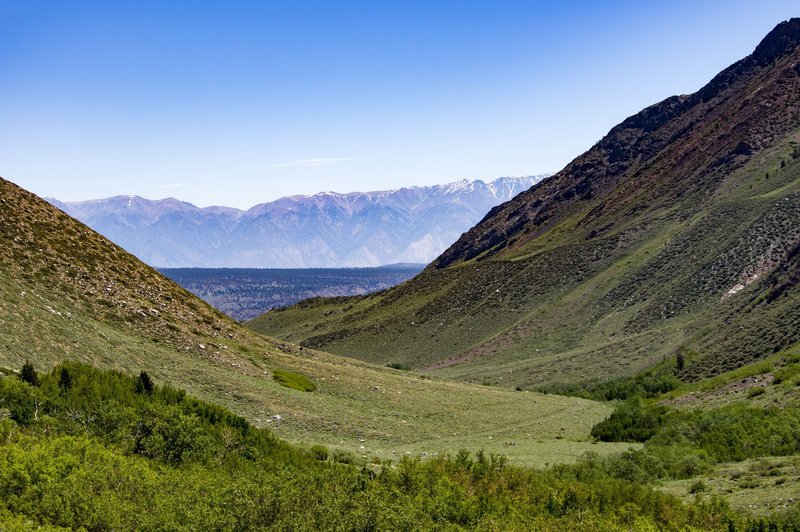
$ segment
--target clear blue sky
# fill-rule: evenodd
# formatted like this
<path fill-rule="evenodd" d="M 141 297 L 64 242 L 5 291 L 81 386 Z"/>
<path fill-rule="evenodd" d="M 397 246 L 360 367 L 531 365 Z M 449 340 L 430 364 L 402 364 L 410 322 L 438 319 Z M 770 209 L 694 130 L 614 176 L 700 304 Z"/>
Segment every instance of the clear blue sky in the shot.
<path fill-rule="evenodd" d="M 71 201 L 131 193 L 153 198 L 172 196 L 203 206 L 212 204 L 245 207 L 286 195 L 332 190 L 343 192 L 441 183 L 461 178 L 489 178 L 557 171 L 627 116 L 670 95 L 696 91 L 718 71 L 751 52 L 761 38 L 780 21 L 800 14 L 795 1 L 502 1 L 319 1 L 284 0 L 240 2 L 0 0 L 0 175 L 42 195 Z"/>

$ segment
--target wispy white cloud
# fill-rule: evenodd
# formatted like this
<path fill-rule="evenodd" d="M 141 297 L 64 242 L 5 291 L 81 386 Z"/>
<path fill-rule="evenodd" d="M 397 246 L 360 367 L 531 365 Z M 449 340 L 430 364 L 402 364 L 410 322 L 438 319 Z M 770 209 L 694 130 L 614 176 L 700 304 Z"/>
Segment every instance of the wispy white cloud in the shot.
<path fill-rule="evenodd" d="M 313 159 L 307 159 L 288 162 L 284 163 L 275 164 L 272 166 L 276 168 L 281 167 L 294 167 L 298 166 L 309 167 L 316 167 L 327 166 L 352 160 L 351 158 L 315 158 Z"/>

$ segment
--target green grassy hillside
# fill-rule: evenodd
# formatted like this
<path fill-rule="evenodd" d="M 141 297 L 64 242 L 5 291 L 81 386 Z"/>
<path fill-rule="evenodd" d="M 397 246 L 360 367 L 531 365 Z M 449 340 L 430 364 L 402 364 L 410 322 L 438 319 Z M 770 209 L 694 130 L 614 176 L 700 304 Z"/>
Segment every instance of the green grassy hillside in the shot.
<path fill-rule="evenodd" d="M 722 72 L 696 94 L 667 99 L 622 122 L 591 149 L 554 176 L 494 210 L 417 277 L 397 287 L 369 297 L 309 300 L 250 321 L 252 329 L 308 346 L 381 364 L 404 364 L 428 374 L 472 382 L 526 388 L 557 382 L 577 382 L 633 374 L 680 353 L 688 363 L 680 376 L 692 380 L 730 369 L 773 353 L 800 340 L 800 70 L 800 19 L 781 24 L 749 56 Z"/>
<path fill-rule="evenodd" d="M 4 180 L 0 180 L 0 366 L 18 368 L 28 359 L 40 370 L 46 370 L 63 360 L 81 361 L 134 374 L 146 369 L 159 383 L 171 382 L 197 396 L 228 407 L 258 425 L 270 427 L 277 435 L 292 441 L 323 444 L 355 453 L 359 460 L 380 459 L 460 449 L 502 452 L 518 463 L 570 461 L 588 448 L 609 452 L 627 444 L 591 445 L 588 435 L 591 426 L 609 413 L 609 406 L 595 402 L 447 382 L 346 359 L 264 338 L 229 319 L 109 242 L 40 199 Z M 290 385 L 309 378 L 315 391 L 308 392 L 281 385 L 276 374 Z"/>

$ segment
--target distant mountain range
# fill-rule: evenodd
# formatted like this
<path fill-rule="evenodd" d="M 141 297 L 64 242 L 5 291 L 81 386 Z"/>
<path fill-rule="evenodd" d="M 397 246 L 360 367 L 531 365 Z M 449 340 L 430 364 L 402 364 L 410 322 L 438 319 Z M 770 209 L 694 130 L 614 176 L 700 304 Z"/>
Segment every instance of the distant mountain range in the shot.
<path fill-rule="evenodd" d="M 463 180 L 436 186 L 402 188 L 389 191 L 344 193 L 324 192 L 309 196 L 292 196 L 257 205 L 247 210 L 216 206 L 203 208 L 176 199 L 150 200 L 135 195 L 77 202 L 62 202 L 48 197 L 50 202 L 151 265 L 159 267 L 247 267 L 278 268 L 375 266 L 401 262 L 426 263 L 431 261 L 497 205 L 510 199 L 547 176 L 504 177 L 488 182 Z"/>

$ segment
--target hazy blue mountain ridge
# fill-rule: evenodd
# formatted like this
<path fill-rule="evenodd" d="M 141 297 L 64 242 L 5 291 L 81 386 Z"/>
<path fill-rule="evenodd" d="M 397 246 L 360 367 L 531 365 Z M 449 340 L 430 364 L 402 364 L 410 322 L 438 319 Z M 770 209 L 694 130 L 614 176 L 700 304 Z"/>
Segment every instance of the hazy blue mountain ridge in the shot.
<path fill-rule="evenodd" d="M 151 265 L 159 267 L 245 267 L 295 268 L 308 267 L 366 267 L 402 262 L 428 263 L 477 222 L 493 207 L 528 189 L 546 176 L 500 177 L 492 182 L 462 180 L 444 185 L 403 188 L 389 191 L 341 193 L 324 192 L 309 196 L 292 196 L 257 205 L 247 210 L 216 206 L 201 208 L 176 199 L 150 200 L 135 196 L 124 196 L 77 202 L 49 201 Z"/>

